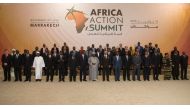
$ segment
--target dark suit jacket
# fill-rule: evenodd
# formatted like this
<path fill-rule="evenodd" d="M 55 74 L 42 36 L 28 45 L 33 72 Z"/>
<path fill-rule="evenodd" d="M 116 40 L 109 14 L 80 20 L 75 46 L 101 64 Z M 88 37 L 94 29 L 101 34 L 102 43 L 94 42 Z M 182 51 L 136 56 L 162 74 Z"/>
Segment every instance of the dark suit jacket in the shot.
<path fill-rule="evenodd" d="M 99 60 L 100 63 L 98 64 L 102 65 L 103 56 L 103 52 L 99 52 L 99 56 L 98 53 L 97 51 L 96 56 Z"/>
<path fill-rule="evenodd" d="M 16 67 L 21 67 L 22 65 L 22 56 L 19 54 L 17 58 L 16 53 L 13 58 L 13 66 Z"/>
<path fill-rule="evenodd" d="M 56 48 L 53 47 L 51 50 L 51 54 L 53 54 L 54 50 L 55 49 L 56 49 L 56 53 L 59 54 L 59 50 L 56 46 Z"/>
<path fill-rule="evenodd" d="M 78 55 L 78 54 L 77 50 L 74 55 L 73 53 L 75 52 L 71 51 L 69 55 L 69 65 L 70 69 L 75 69 L 77 67 L 78 63 L 77 59 Z"/>
<path fill-rule="evenodd" d="M 112 63 L 112 59 L 111 55 L 107 55 L 107 59 L 103 54 L 102 58 L 103 56 L 102 60 L 102 64 L 103 68 L 108 68 L 110 64 L 111 67 Z"/>
<path fill-rule="evenodd" d="M 78 58 L 78 62 L 80 67 L 80 69 L 86 69 L 88 65 L 88 58 L 86 54 L 84 54 L 84 59 L 82 55 L 83 54 L 79 54 Z"/>
<path fill-rule="evenodd" d="M 43 58 L 45 54 L 44 52 L 43 54 L 43 48 L 41 48 L 40 53 Z M 48 48 L 45 48 L 45 52 L 47 50 L 48 52 Z"/>
<path fill-rule="evenodd" d="M 28 55 L 28 58 L 26 54 L 23 54 L 22 57 L 22 63 L 24 67 L 31 67 L 33 62 L 33 58 L 31 54 Z"/>
<path fill-rule="evenodd" d="M 177 65 L 181 64 L 180 63 L 180 56 L 178 55 L 173 55 L 172 58 L 172 62 L 174 66 Z"/>
<path fill-rule="evenodd" d="M 7 67 L 11 67 L 11 55 L 5 56 L 7 55 L 3 54 L 1 59 L 2 63 L 2 67 L 4 68 Z M 8 63 L 7 64 L 5 67 L 4 63 Z"/>
<path fill-rule="evenodd" d="M 153 65 L 157 67 L 160 66 L 161 60 L 161 55 L 157 55 L 153 54 L 152 59 L 152 63 L 151 61 L 152 65 Z"/>
<path fill-rule="evenodd" d="M 125 54 L 125 49 L 124 48 L 120 48 L 118 49 L 120 56 L 124 56 Z"/>
<path fill-rule="evenodd" d="M 65 68 L 66 65 L 66 61 L 65 63 L 66 59 L 67 58 L 63 55 L 62 54 L 62 58 L 60 54 L 58 57 L 58 64 L 59 68 Z"/>
<path fill-rule="evenodd" d="M 151 61 L 150 56 L 146 57 L 144 55 L 142 59 L 144 61 L 142 63 L 144 67 L 150 67 L 151 63 Z"/>
<path fill-rule="evenodd" d="M 186 68 L 188 67 L 188 56 L 186 54 L 185 56 L 181 55 L 181 63 L 180 61 L 181 67 Z"/>
<path fill-rule="evenodd" d="M 59 55 L 57 53 L 56 56 L 52 55 L 52 64 L 54 68 L 57 68 L 58 66 L 58 61 Z"/>
<path fill-rule="evenodd" d="M 132 63 L 132 56 L 130 55 L 128 55 L 128 60 L 125 54 L 123 57 L 123 62 L 122 60 L 124 68 L 130 68 L 130 67 Z"/>

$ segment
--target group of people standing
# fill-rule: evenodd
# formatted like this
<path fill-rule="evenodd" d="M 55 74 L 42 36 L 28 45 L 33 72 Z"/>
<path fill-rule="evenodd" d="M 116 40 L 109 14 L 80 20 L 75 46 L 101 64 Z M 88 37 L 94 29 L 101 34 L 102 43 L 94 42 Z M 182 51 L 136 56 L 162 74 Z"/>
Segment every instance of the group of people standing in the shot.
<path fill-rule="evenodd" d="M 102 81 L 110 81 L 109 77 L 113 74 L 115 77 L 115 81 L 120 81 L 121 74 L 123 74 L 123 80 L 126 81 L 126 80 L 131 81 L 131 78 L 134 82 L 136 80 L 141 81 L 140 76 L 142 71 L 144 81 L 150 81 L 150 77 L 151 69 L 153 72 L 153 80 L 159 80 L 159 75 L 165 72 L 165 76 L 164 79 L 170 79 L 171 77 L 175 80 L 179 80 L 180 75 L 182 80 L 188 80 L 187 75 L 188 61 L 188 57 L 185 52 L 180 53 L 175 46 L 171 53 L 169 57 L 169 53 L 165 53 L 163 56 L 157 43 L 154 47 L 151 43 L 142 47 L 139 41 L 135 48 L 126 46 L 122 48 L 122 44 L 119 44 L 119 47 L 114 47 L 110 48 L 108 43 L 104 49 L 101 44 L 97 49 L 92 43 L 92 47 L 88 46 L 86 50 L 81 46 L 80 50 L 78 50 L 73 46 L 71 51 L 66 43 L 59 49 L 55 43 L 50 51 L 44 43 L 42 48 L 36 47 L 34 51 L 30 55 L 29 50 L 25 49 L 23 54 L 20 54 L 18 50 L 13 49 L 11 53 L 6 49 L 3 54 L 1 59 L 4 72 L 4 81 L 11 81 L 11 77 L 10 73 L 11 71 L 11 67 L 14 68 L 15 81 L 22 81 L 22 76 L 25 75 L 25 81 L 31 81 L 32 69 L 33 67 L 35 70 L 35 77 L 36 81 L 42 81 L 42 75 L 46 75 L 46 81 L 53 81 L 55 75 L 58 75 L 60 81 L 65 81 L 65 76 L 69 75 L 69 81 L 76 81 L 77 74 L 78 68 L 80 72 L 79 75 L 79 81 L 87 81 L 86 75 L 89 75 L 89 80 L 96 81 L 98 77 L 98 75 L 102 75 Z"/>

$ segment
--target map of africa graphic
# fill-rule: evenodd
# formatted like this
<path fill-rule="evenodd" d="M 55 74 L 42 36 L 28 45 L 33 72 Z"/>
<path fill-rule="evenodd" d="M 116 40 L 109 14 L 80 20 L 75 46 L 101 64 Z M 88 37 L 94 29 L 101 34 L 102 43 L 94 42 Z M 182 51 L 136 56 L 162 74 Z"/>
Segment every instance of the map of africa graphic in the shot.
<path fill-rule="evenodd" d="M 83 29 L 85 26 L 85 24 L 88 19 L 88 18 L 85 17 L 85 13 L 84 13 L 81 11 L 75 10 L 73 6 L 70 10 L 69 8 L 68 11 L 69 11 L 65 17 L 67 20 L 74 20 L 75 22 L 77 33 L 81 33 Z"/>

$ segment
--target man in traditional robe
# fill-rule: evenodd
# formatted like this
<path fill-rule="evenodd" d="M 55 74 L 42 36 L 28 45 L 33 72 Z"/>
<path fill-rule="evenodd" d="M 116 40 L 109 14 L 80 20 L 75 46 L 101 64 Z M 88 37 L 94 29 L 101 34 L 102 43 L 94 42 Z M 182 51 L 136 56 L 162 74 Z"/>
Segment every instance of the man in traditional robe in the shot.
<path fill-rule="evenodd" d="M 95 52 L 93 52 L 91 57 L 88 59 L 89 67 L 89 80 L 96 81 L 97 79 L 98 72 L 99 60 L 95 55 Z"/>
<path fill-rule="evenodd" d="M 44 60 L 42 56 L 40 56 L 40 52 L 37 52 L 37 56 L 34 58 L 33 67 L 34 69 L 35 67 L 35 77 L 36 81 L 41 81 L 42 77 L 42 71 L 44 66 L 45 68 L 45 65 Z"/>

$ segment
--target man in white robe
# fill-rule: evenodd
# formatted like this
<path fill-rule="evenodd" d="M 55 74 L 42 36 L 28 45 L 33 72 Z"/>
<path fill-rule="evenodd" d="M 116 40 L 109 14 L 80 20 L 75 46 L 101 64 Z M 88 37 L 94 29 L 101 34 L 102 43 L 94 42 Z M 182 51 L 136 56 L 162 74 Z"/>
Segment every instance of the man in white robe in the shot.
<path fill-rule="evenodd" d="M 35 67 L 35 77 L 36 81 L 41 81 L 42 77 L 42 70 L 44 66 L 45 68 L 45 65 L 44 60 L 42 56 L 40 56 L 40 52 L 37 52 L 37 56 L 34 58 L 33 67 L 34 69 Z"/>
<path fill-rule="evenodd" d="M 93 52 L 91 58 L 90 56 L 88 60 L 89 66 L 89 79 L 95 81 L 97 80 L 98 73 L 99 59 L 95 56 L 95 52 Z"/>

